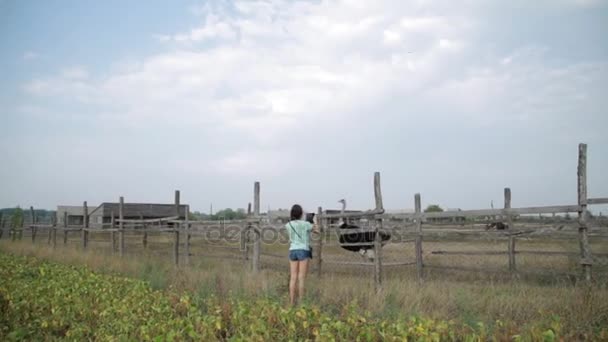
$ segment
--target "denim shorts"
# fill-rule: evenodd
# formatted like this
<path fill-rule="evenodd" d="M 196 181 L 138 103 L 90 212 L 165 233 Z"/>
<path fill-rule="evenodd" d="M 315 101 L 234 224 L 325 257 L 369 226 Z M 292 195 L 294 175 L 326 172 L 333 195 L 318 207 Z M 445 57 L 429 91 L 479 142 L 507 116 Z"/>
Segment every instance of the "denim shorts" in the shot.
<path fill-rule="evenodd" d="M 301 249 L 298 249 L 294 250 L 290 250 L 289 253 L 289 260 L 292 261 L 301 261 L 306 259 L 310 259 L 312 258 L 312 254 L 310 250 Z"/>

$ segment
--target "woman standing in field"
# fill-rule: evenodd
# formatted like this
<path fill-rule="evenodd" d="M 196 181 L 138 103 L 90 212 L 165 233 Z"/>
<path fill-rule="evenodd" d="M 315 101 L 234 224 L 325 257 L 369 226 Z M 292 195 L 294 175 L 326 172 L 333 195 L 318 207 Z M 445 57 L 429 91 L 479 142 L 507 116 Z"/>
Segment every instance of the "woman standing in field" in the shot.
<path fill-rule="evenodd" d="M 291 305 L 294 305 L 296 301 L 296 285 L 298 285 L 298 299 L 302 299 L 304 292 L 304 287 L 305 279 L 308 268 L 309 261 L 312 257 L 312 253 L 310 243 L 310 235 L 311 231 L 319 232 L 316 223 L 316 218 L 313 218 L 313 223 L 302 220 L 303 216 L 303 210 L 300 205 L 296 204 L 292 206 L 290 214 L 290 220 L 285 226 L 289 235 L 290 244 L 289 251 L 290 273 L 290 280 L 289 284 L 290 300 Z"/>

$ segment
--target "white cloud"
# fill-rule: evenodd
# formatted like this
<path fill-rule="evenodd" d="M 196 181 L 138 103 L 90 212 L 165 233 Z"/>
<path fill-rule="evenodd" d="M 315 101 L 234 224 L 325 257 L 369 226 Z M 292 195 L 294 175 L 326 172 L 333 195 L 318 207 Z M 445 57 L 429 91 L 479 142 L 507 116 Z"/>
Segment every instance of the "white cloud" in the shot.
<path fill-rule="evenodd" d="M 385 43 L 390 44 L 398 42 L 402 39 L 401 38 L 400 34 L 391 30 L 384 30 L 383 34 L 383 38 Z"/>
<path fill-rule="evenodd" d="M 436 30 L 441 29 L 445 27 L 445 23 L 443 19 L 439 17 L 403 17 L 400 22 L 401 27 L 408 31 L 420 31 L 422 32 L 430 30 Z"/>
<path fill-rule="evenodd" d="M 292 132 L 305 124 L 339 123 L 342 119 L 356 121 L 367 114 L 364 109 L 394 105 L 395 98 L 427 101 L 449 116 L 459 115 L 467 122 L 494 122 L 513 117 L 503 109 L 508 108 L 523 118 L 552 111 L 562 112 L 589 96 L 578 89 L 577 77 L 592 77 L 602 65 L 575 68 L 542 66 L 539 55 L 519 47 L 505 57 L 486 53 L 488 46 L 477 40 L 480 5 L 474 2 L 465 7 L 442 1 L 434 4 L 423 1 L 340 1 L 308 2 L 275 0 L 271 1 L 236 1 L 232 7 L 224 3 L 207 3 L 195 11 L 201 16 L 202 24 L 185 32 L 156 35 L 159 40 L 172 43 L 172 50 L 149 57 L 100 78 L 91 77 L 86 68 L 76 67 L 65 69 L 57 76 L 33 80 L 23 88 L 30 93 L 75 99 L 90 106 L 98 106 L 105 116 L 134 123 L 152 120 L 164 121 L 171 120 L 208 127 L 223 132 L 225 141 L 240 141 L 249 147 L 222 146 L 227 152 L 210 163 L 219 172 L 276 172 L 285 155 L 278 152 L 282 144 L 289 144 Z"/>
<path fill-rule="evenodd" d="M 245 175 L 254 177 L 259 175 L 272 176 L 278 175 L 285 171 L 293 161 L 288 155 L 280 152 L 271 150 L 249 149 L 243 149 L 229 156 L 220 158 L 209 163 L 209 167 L 221 173 L 231 175 L 237 175 L 241 176 Z"/>

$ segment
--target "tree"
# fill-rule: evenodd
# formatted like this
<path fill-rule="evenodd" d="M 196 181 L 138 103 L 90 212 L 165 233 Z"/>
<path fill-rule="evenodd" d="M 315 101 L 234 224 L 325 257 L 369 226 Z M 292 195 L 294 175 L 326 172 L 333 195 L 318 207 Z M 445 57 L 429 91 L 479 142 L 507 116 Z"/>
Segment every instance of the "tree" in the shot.
<path fill-rule="evenodd" d="M 23 211 L 18 205 L 13 212 L 11 216 L 11 228 L 16 229 L 21 227 L 23 223 L 24 217 Z"/>
<path fill-rule="evenodd" d="M 244 209 L 240 208 L 236 210 L 236 211 L 230 208 L 220 210 L 213 215 L 211 216 L 211 220 L 232 220 L 245 219 L 246 217 L 246 213 Z"/>
<path fill-rule="evenodd" d="M 428 205 L 426 209 L 424 211 L 425 213 L 436 212 L 442 212 L 444 211 L 440 206 L 435 204 L 430 204 L 432 205 Z"/>

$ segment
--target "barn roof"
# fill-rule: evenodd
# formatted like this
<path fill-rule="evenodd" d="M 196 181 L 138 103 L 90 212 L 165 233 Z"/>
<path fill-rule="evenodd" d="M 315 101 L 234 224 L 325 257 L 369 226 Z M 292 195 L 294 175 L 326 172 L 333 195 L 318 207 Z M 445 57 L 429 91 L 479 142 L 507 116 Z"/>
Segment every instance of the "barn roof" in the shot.
<path fill-rule="evenodd" d="M 135 203 L 124 203 L 123 212 L 124 217 L 138 217 L 142 216 L 148 218 L 158 218 L 176 216 L 175 208 L 175 204 Z M 119 216 L 119 203 L 111 202 L 104 202 L 91 212 L 105 217 L 110 217 L 113 211 L 115 217 Z M 179 216 L 185 217 L 186 205 L 184 204 L 179 206 Z"/>

